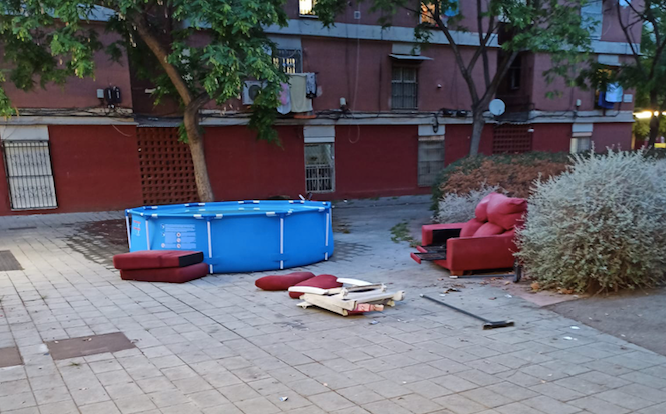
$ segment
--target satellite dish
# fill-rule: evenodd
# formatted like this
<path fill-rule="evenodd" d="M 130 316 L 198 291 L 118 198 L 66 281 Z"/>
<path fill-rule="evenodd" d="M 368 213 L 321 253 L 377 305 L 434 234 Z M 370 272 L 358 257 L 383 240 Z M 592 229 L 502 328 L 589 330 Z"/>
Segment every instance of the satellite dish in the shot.
<path fill-rule="evenodd" d="M 505 111 L 506 107 L 505 103 L 500 99 L 493 99 L 489 104 L 489 109 L 490 113 L 496 116 L 502 115 Z"/>

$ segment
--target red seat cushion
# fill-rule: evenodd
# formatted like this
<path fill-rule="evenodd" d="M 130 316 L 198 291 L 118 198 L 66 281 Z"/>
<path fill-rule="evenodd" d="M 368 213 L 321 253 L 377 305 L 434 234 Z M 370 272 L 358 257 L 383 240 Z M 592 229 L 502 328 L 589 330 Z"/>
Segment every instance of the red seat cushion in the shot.
<path fill-rule="evenodd" d="M 472 219 L 463 225 L 463 226 L 460 233 L 460 237 L 472 237 L 475 233 L 485 222 L 480 221 L 477 219 Z"/>
<path fill-rule="evenodd" d="M 120 270 L 120 275 L 123 280 L 130 280 L 152 282 L 181 283 L 187 282 L 207 275 L 209 271 L 207 263 L 199 263 L 189 266 L 164 268 Z"/>
<path fill-rule="evenodd" d="M 310 272 L 294 272 L 286 275 L 271 275 L 259 278 L 255 281 L 255 285 L 262 290 L 271 291 L 281 291 L 286 290 L 290 287 L 307 280 L 316 276 Z"/>
<path fill-rule="evenodd" d="M 310 279 L 306 280 L 295 285 L 296 286 L 304 286 L 315 287 L 319 288 L 326 289 L 341 287 L 342 283 L 337 282 L 337 276 L 326 274 L 322 274 Z M 302 295 L 302 293 L 296 292 L 289 292 L 289 296 L 292 298 L 297 299 Z"/>
<path fill-rule="evenodd" d="M 491 199 L 487 206 L 488 221 L 493 223 L 501 227 L 506 230 L 509 230 L 519 223 L 523 214 L 527 209 L 527 202 L 525 199 L 517 198 L 510 198 L 499 194 Z"/>
<path fill-rule="evenodd" d="M 477 205 L 475 209 L 475 218 L 479 221 L 484 222 L 488 221 L 487 208 L 490 201 L 495 195 L 500 195 L 497 193 L 491 193 L 483 198 Z"/>
<path fill-rule="evenodd" d="M 203 262 L 204 257 L 202 252 L 194 251 L 172 250 L 152 250 L 148 251 L 140 251 L 115 255 L 113 259 L 114 268 L 123 270 L 144 269 L 167 268 L 188 266 Z"/>
<path fill-rule="evenodd" d="M 486 222 L 475 232 L 473 237 L 480 237 L 496 235 L 504 233 L 504 229 L 500 226 L 490 222 Z"/>

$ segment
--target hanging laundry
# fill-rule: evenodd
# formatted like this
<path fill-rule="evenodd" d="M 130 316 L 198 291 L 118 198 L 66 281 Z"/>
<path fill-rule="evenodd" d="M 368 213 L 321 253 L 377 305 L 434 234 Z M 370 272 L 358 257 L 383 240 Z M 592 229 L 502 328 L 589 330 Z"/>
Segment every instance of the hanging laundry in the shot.
<path fill-rule="evenodd" d="M 291 111 L 295 113 L 309 112 L 313 110 L 311 99 L 306 97 L 306 74 L 290 74 L 290 87 L 291 107 Z"/>
<path fill-rule="evenodd" d="M 317 89 L 316 74 L 314 73 L 306 73 L 306 97 L 311 99 L 315 98 L 317 93 Z"/>
<path fill-rule="evenodd" d="M 290 84 L 286 83 L 281 83 L 282 90 L 281 91 L 279 97 L 280 106 L 278 106 L 277 111 L 281 114 L 288 114 L 291 110 Z"/>

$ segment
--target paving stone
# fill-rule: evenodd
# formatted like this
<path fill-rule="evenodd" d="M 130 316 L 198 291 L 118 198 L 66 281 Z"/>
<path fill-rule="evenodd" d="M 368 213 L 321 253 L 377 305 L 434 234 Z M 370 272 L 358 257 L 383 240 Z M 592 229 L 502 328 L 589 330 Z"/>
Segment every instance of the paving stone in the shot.
<path fill-rule="evenodd" d="M 522 401 L 522 404 L 529 406 L 535 409 L 543 412 L 547 414 L 571 414 L 579 412 L 581 410 L 579 408 L 565 403 L 563 403 L 546 396 L 539 396 Z"/>
<path fill-rule="evenodd" d="M 79 408 L 82 414 L 120 414 L 120 412 L 116 406 L 112 401 L 105 401 L 107 402 L 102 402 L 89 405 L 80 406 Z"/>
<path fill-rule="evenodd" d="M 363 406 L 364 409 L 373 414 L 410 414 L 410 411 L 398 405 L 391 401 L 387 400 L 384 400 L 376 402 L 370 403 Z"/>
<path fill-rule="evenodd" d="M 471 414 L 486 410 L 488 407 L 484 406 L 461 395 L 455 394 L 434 399 L 433 402 L 434 402 L 451 411 L 457 414 Z"/>
<path fill-rule="evenodd" d="M 627 409 L 603 400 L 596 398 L 592 396 L 589 396 L 568 402 L 572 405 L 586 410 L 593 413 L 598 414 L 625 414 L 630 412 L 631 410 Z"/>
<path fill-rule="evenodd" d="M 430 413 L 442 409 L 442 406 L 428 399 L 417 394 L 410 394 L 408 395 L 402 396 L 391 399 L 391 401 L 416 414 L 423 414 Z"/>
<path fill-rule="evenodd" d="M 248 414 L 267 414 L 276 413 L 281 411 L 279 408 L 263 397 L 256 398 L 240 401 L 234 403 L 243 413 Z"/>

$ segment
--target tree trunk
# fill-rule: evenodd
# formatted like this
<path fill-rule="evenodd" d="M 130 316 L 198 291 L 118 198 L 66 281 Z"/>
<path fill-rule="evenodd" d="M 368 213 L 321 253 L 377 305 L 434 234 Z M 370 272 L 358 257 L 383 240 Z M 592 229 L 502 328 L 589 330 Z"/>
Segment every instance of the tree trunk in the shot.
<path fill-rule="evenodd" d="M 210 202 L 214 201 L 214 195 L 208 174 L 205 156 L 203 138 L 199 129 L 199 116 L 198 112 L 199 108 L 192 108 L 188 106 L 185 111 L 184 116 L 184 123 L 186 131 L 193 164 L 196 184 L 200 202 Z"/>
<path fill-rule="evenodd" d="M 653 148 L 656 142 L 656 138 L 657 138 L 659 132 L 660 122 L 660 118 L 661 114 L 657 115 L 653 114 L 650 121 L 650 128 L 648 146 L 649 148 Z"/>
<path fill-rule="evenodd" d="M 483 110 L 480 106 L 478 109 L 473 109 L 473 115 L 472 132 L 470 146 L 469 156 L 473 158 L 477 156 L 479 152 L 481 137 L 485 125 L 485 121 L 483 117 Z"/>
<path fill-rule="evenodd" d="M 648 146 L 650 148 L 654 148 L 659 131 L 660 121 L 661 114 L 659 110 L 660 108 L 656 91 L 650 91 L 650 106 L 652 111 L 656 111 L 657 115 L 653 112 L 650 122 L 650 128 Z"/>

